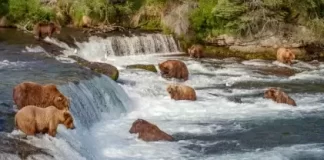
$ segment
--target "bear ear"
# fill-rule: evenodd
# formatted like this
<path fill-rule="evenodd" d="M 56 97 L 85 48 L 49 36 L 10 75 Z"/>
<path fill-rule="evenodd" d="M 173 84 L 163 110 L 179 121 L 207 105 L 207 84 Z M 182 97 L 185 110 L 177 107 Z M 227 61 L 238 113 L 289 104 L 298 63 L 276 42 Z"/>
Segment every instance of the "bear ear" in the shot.
<path fill-rule="evenodd" d="M 143 123 L 144 122 L 143 119 L 138 119 L 137 118 L 136 123 Z"/>
<path fill-rule="evenodd" d="M 60 96 L 59 96 L 57 97 L 56 98 L 57 101 L 62 101 L 64 99 Z"/>

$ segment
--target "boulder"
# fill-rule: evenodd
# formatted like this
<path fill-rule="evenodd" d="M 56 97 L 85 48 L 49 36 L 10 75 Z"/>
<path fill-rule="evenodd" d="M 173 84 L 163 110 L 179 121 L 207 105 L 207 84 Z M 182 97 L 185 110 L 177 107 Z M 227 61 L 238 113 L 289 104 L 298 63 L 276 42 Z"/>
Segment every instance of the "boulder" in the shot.
<path fill-rule="evenodd" d="M 157 73 L 157 71 L 156 67 L 152 64 L 147 65 L 141 64 L 135 64 L 133 65 L 129 65 L 125 67 L 128 69 L 141 69 Z"/>
<path fill-rule="evenodd" d="M 37 156 L 47 157 L 49 159 L 53 159 L 54 157 L 45 149 L 37 147 L 23 141 L 21 137 L 18 135 L 13 136 L 7 133 L 1 132 L 0 133 L 0 159 L 36 159 L 36 155 Z"/>
<path fill-rule="evenodd" d="M 90 62 L 80 57 L 72 55 L 73 56 L 69 56 L 69 58 L 74 59 L 80 65 L 88 68 L 95 72 L 109 76 L 112 79 L 116 81 L 117 80 L 119 76 L 119 72 L 117 68 L 114 66 L 106 63 L 94 62 Z"/>

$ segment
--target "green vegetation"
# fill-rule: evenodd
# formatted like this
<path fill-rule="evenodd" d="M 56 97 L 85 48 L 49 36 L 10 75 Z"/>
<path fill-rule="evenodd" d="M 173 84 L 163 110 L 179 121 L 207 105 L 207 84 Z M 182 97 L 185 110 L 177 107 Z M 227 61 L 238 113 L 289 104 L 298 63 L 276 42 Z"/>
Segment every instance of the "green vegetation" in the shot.
<path fill-rule="evenodd" d="M 4 7 L 8 8 L 8 14 L 7 12 L 8 18 L 11 22 L 20 24 L 35 23 L 39 21 L 48 21 L 54 18 L 54 12 L 49 8 L 45 6 L 41 6 L 40 1 L 38 0 L 9 0 L 8 3 L 10 5 Z"/>
<path fill-rule="evenodd" d="M 120 4 L 113 4 L 106 0 L 57 0 L 57 2 L 45 4 L 41 4 L 39 0 L 0 0 L 0 16 L 6 15 L 10 21 L 16 24 L 25 25 L 28 23 L 33 24 L 39 21 L 53 21 L 58 22 L 62 25 L 67 25 L 71 24 L 77 28 L 83 25 L 83 17 L 88 16 L 92 21 L 92 25 L 119 25 L 125 27 L 133 27 L 151 30 L 162 30 L 168 33 L 174 33 L 187 41 L 200 41 L 213 38 L 221 34 L 225 34 L 250 38 L 256 38 L 271 33 L 284 35 L 288 37 L 299 32 L 296 26 L 304 26 L 312 31 L 314 35 L 320 37 L 324 35 L 324 0 L 128 0 L 124 3 Z"/>
<path fill-rule="evenodd" d="M 324 26 L 324 10 L 322 9 L 324 6 L 324 0 L 244 0 L 199 0 L 199 7 L 195 9 L 191 16 L 191 23 L 194 30 L 200 38 L 217 36 L 221 34 L 227 34 L 238 35 L 246 37 L 252 37 L 260 35 L 269 31 L 276 33 L 282 31 L 286 31 L 289 35 L 289 28 L 285 28 L 286 24 L 306 26 L 315 32 L 324 35 L 324 30 L 322 29 Z"/>

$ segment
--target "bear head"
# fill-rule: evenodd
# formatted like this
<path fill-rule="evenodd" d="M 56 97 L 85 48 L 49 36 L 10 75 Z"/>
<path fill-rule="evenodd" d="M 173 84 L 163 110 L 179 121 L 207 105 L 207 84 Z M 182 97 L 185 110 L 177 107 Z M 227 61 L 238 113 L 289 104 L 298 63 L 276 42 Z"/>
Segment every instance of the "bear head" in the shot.
<path fill-rule="evenodd" d="M 158 66 L 162 75 L 165 74 L 167 74 L 169 71 L 170 70 L 166 67 L 165 67 L 164 63 L 159 63 Z"/>
<path fill-rule="evenodd" d="M 63 122 L 64 126 L 69 129 L 75 129 L 75 124 L 74 126 L 73 118 L 70 112 L 66 111 L 64 111 L 63 114 L 64 119 Z"/>
<path fill-rule="evenodd" d="M 167 86 L 167 92 L 171 95 L 172 95 L 177 91 L 178 87 L 178 86 L 171 84 Z"/>
<path fill-rule="evenodd" d="M 59 95 L 55 97 L 53 102 L 54 104 L 57 108 L 63 110 L 61 109 L 65 110 L 69 110 L 70 105 L 69 101 L 64 95 L 60 94 Z"/>
<path fill-rule="evenodd" d="M 149 127 L 147 126 L 151 124 L 150 123 L 142 119 L 138 119 L 134 122 L 133 123 L 131 129 L 128 131 L 131 133 L 139 133 L 143 131 L 146 127 Z"/>
<path fill-rule="evenodd" d="M 60 34 L 61 28 L 62 27 L 58 25 L 52 22 L 49 24 L 52 29 L 52 33 L 54 33 L 54 32 L 58 34 Z"/>
<path fill-rule="evenodd" d="M 286 49 L 286 54 L 287 58 L 291 60 L 295 59 L 295 55 L 294 52 L 290 49 Z"/>
<path fill-rule="evenodd" d="M 264 93 L 264 98 L 275 100 L 277 96 L 279 91 L 277 90 L 279 89 L 274 88 L 271 88 L 267 89 Z"/>

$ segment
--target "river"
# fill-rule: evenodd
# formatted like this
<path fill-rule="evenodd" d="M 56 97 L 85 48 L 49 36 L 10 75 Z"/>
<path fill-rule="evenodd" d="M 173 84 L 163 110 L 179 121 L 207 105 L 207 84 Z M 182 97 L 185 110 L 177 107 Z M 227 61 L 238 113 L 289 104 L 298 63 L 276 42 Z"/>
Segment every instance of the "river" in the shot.
<path fill-rule="evenodd" d="M 314 65 L 300 61 L 290 66 L 267 60 L 242 60 L 234 58 L 217 59 L 212 58 L 197 60 L 182 56 L 176 40 L 171 36 L 154 33 L 146 33 L 141 35 L 131 36 L 90 37 L 87 41 L 75 41 L 74 48 L 55 38 L 46 38 L 45 41 L 63 47 L 63 54 L 54 58 L 28 36 L 16 41 L 17 37 L 7 36 L 2 36 L 0 43 L 0 131 L 6 132 L 9 137 L 20 133 L 12 129 L 14 112 L 12 98 L 12 89 L 14 85 L 26 80 L 35 81 L 41 83 L 54 83 L 59 86 L 59 90 L 71 99 L 71 111 L 75 120 L 76 130 L 68 130 L 60 125 L 58 129 L 58 134 L 55 138 L 45 135 L 32 136 L 23 141 L 31 145 L 45 149 L 51 156 L 39 154 L 29 156 L 28 159 L 87 160 L 213 160 L 315 160 L 324 159 L 324 101 L 323 95 L 324 89 L 324 62 Z M 174 80 L 165 80 L 157 73 L 134 69 L 125 69 L 128 64 L 152 64 L 156 65 L 168 59 L 176 59 L 184 61 L 190 71 L 189 80 L 182 83 L 194 87 L 197 94 L 197 101 L 172 101 L 166 91 L 166 86 L 171 83 L 181 83 Z M 175 137 L 176 142 L 143 142 L 128 132 L 132 124 L 138 117 L 156 124 L 159 128 Z M 88 60 L 112 64 L 119 69 L 120 75 L 117 83 L 105 76 L 96 74 L 73 63 L 67 55 L 76 55 Z M 263 98 L 263 93 L 267 87 L 280 87 L 294 99 L 298 106 L 294 108 L 285 104 L 279 104 Z M 19 159 L 18 155 L 4 152 L 0 148 L 0 158 L 10 160 Z M 21 35 L 21 33 L 12 30 L 10 35 Z"/>

